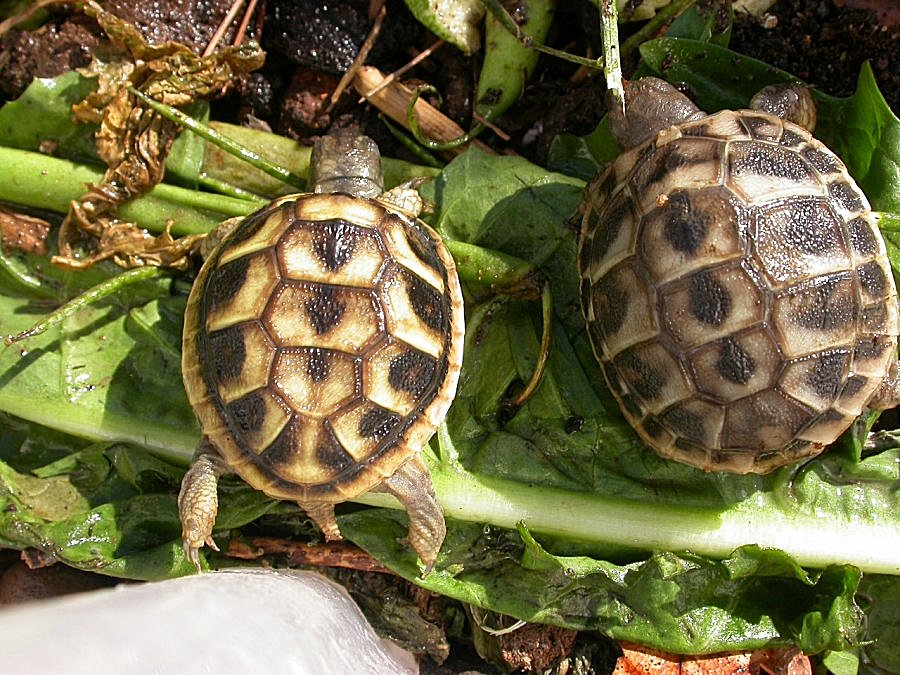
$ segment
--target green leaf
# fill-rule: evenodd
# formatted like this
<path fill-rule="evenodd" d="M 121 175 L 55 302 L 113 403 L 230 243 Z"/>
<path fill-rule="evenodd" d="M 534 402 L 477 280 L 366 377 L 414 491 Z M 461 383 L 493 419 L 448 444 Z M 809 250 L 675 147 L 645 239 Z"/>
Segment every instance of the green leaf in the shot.
<path fill-rule="evenodd" d="M 549 150 L 547 162 L 549 169 L 580 178 L 588 182 L 598 171 L 600 167 L 614 160 L 622 152 L 609 127 L 608 119 L 605 115 L 594 131 L 584 137 L 579 137 L 567 134 L 561 134 L 555 137 Z"/>
<path fill-rule="evenodd" d="M 856 675 L 859 671 L 859 657 L 855 650 L 847 650 L 845 651 L 832 651 L 825 653 L 822 657 L 822 663 L 831 674 L 838 675 Z"/>
<path fill-rule="evenodd" d="M 197 188 L 205 158 L 206 141 L 199 136 L 182 130 L 173 143 L 166 160 L 166 181 L 193 189 Z M 203 122 L 208 122 L 209 110 L 209 103 L 205 101 L 196 101 L 185 109 L 185 113 Z"/>
<path fill-rule="evenodd" d="M 877 575 L 866 575 L 860 586 L 860 603 L 866 613 L 867 625 L 866 642 L 862 648 L 867 666 L 863 672 L 900 673 L 900 580 L 896 577 Z"/>
<path fill-rule="evenodd" d="M 860 72 L 856 91 L 853 96 L 843 99 L 828 97 L 820 94 L 816 96 L 820 120 L 815 133 L 843 159 L 849 170 L 866 194 L 875 209 L 887 212 L 900 213 L 900 120 L 893 114 L 878 88 L 870 64 L 865 62 Z"/>
<path fill-rule="evenodd" d="M 80 443 L 44 427 L 8 421 L 15 433 L 6 435 L 0 451 L 0 544 L 15 548 L 35 547 L 53 555 L 56 559 L 84 570 L 133 579 L 156 580 L 193 573 L 194 565 L 185 559 L 180 542 L 181 529 L 175 497 L 183 472 L 183 466 L 174 465 L 136 446 L 122 443 Z M 242 483 L 225 480 L 222 486 L 222 503 L 217 524 L 218 531 L 243 526 L 271 510 L 277 503 Z M 66 454 L 46 451 L 57 446 L 64 441 Z M 55 455 L 59 457 L 44 464 L 38 463 Z"/>
<path fill-rule="evenodd" d="M 61 327 L 0 351 L 0 410 L 82 437 L 100 440 L 128 440 L 184 457 L 200 437 L 180 380 L 180 337 L 185 295 L 170 295 L 172 280 L 142 284 L 143 294 L 135 291 L 130 298 L 121 296 L 93 305 L 64 321 Z M 0 294 L 0 332 L 16 335 L 41 319 L 48 310 L 25 299 Z"/>
<path fill-rule="evenodd" d="M 686 38 L 714 44 L 723 47 L 727 47 L 730 40 L 733 17 L 733 3 L 727 0 L 717 0 L 713 2 L 693 5 L 670 25 L 666 33 L 666 37 L 673 38 Z"/>
<path fill-rule="evenodd" d="M 663 37 L 643 43 L 640 48 L 643 64 L 650 72 L 671 82 L 687 85 L 689 95 L 703 110 L 711 111 L 746 108 L 751 97 L 765 85 L 787 82 L 798 82 L 798 79 L 763 62 L 737 53 L 720 46 L 699 40 L 671 37 Z"/>
<path fill-rule="evenodd" d="M 575 213 L 584 185 L 583 181 L 560 174 L 549 172 L 521 158 L 491 156 L 474 147 L 451 162 L 434 183 L 424 187 L 422 193 L 425 198 L 434 201 L 438 207 L 437 228 L 448 237 L 507 253 L 544 268 L 547 272 L 557 304 L 557 314 L 574 326 L 577 322 L 578 310 L 577 283 L 574 277 L 576 242 L 572 230 L 567 227 L 567 219 Z"/>
<path fill-rule="evenodd" d="M 71 122 L 71 106 L 80 101 L 97 87 L 95 81 L 84 77 L 72 70 L 56 78 L 36 78 L 18 99 L 5 103 L 0 110 L 0 143 L 7 147 L 36 151 L 48 142 L 56 145 L 53 154 L 78 161 L 86 161 L 98 164 L 99 160 L 94 144 L 93 134 L 97 129 L 96 125 L 76 125 Z"/>
<path fill-rule="evenodd" d="M 400 541 L 406 529 L 406 517 L 396 512 L 366 511 L 346 515 L 339 520 L 343 533 L 407 578 L 432 591 L 523 620 L 586 630 L 599 630 L 608 636 L 685 654 L 700 654 L 729 649 L 750 649 L 777 644 L 795 643 L 808 653 L 849 647 L 858 637 L 860 612 L 853 599 L 860 574 L 850 566 L 833 566 L 811 575 L 782 553 L 748 545 L 720 562 L 685 553 L 659 552 L 640 562 L 618 565 L 579 556 L 552 556 L 522 526 L 518 534 L 482 525 L 451 522 L 445 548 L 434 573 L 422 579 Z"/>
<path fill-rule="evenodd" d="M 144 456 L 132 483 L 125 481 L 112 465 L 124 461 L 116 456 L 130 451 L 122 446 L 91 445 L 53 465 L 43 467 L 38 476 L 22 475 L 0 461 L 0 538 L 18 548 L 32 546 L 52 554 L 58 559 L 79 568 L 132 578 L 159 579 L 188 573 L 192 567 L 173 543 L 180 531 L 177 510 L 170 494 L 143 494 L 138 488 L 142 483 L 158 489 L 161 483 L 169 493 L 177 484 L 179 470 L 147 455 L 146 451 L 133 451 Z"/>
<path fill-rule="evenodd" d="M 483 4 L 478 0 L 405 0 L 407 7 L 416 19 L 437 36 L 459 48 L 464 54 L 469 55 L 478 50 L 480 46 L 480 24 L 485 12 Z"/>

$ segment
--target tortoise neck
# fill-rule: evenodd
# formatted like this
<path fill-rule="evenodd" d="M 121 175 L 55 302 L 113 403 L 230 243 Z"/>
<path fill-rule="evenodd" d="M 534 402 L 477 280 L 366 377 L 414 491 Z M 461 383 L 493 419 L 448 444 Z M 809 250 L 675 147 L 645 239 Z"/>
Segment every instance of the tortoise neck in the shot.
<path fill-rule="evenodd" d="M 313 193 L 344 193 L 360 197 L 374 198 L 383 194 L 383 182 L 379 149 L 374 141 L 366 136 L 347 130 L 341 130 L 320 138 L 316 143 L 313 149 L 309 180 Z"/>

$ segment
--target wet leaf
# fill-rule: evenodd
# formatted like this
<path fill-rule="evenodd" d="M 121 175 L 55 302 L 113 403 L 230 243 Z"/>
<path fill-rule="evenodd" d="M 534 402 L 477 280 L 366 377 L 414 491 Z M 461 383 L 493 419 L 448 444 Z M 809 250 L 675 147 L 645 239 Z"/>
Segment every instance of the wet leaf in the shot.
<path fill-rule="evenodd" d="M 405 0 L 406 4 L 413 16 L 434 34 L 452 44 L 466 54 L 471 54 L 479 49 L 481 42 L 480 26 L 485 12 L 483 4 L 477 0 Z"/>

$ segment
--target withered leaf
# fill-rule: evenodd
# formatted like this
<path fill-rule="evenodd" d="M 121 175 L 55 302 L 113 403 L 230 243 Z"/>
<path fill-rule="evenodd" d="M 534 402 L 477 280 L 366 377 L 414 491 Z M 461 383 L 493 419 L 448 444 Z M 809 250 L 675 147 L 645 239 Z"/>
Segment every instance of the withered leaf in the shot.
<path fill-rule="evenodd" d="M 50 224 L 46 221 L 36 217 L 10 211 L 6 209 L 0 208 L 0 228 L 2 228 L 2 247 L 4 251 L 18 250 L 31 255 L 45 255 L 47 250 L 46 239 L 50 229 Z"/>
<path fill-rule="evenodd" d="M 682 656 L 663 652 L 627 642 L 619 642 L 622 653 L 617 662 L 613 675 L 656 675 L 663 673 L 674 675 L 759 675 L 764 672 L 774 675 L 811 675 L 812 671 L 808 657 L 794 647 L 787 647 L 741 652 L 732 652 L 702 656 Z"/>
<path fill-rule="evenodd" d="M 241 76 L 261 67 L 265 54 L 254 44 L 223 48 L 208 56 L 199 56 L 182 44 L 172 41 L 157 45 L 149 44 L 135 26 L 107 12 L 91 0 L 84 7 L 84 12 L 96 19 L 111 41 L 114 53 L 98 55 L 81 74 L 98 79 L 97 89 L 72 108 L 75 121 L 100 124 L 95 137 L 99 155 L 108 167 L 101 183 L 89 186 L 88 192 L 73 204 L 60 230 L 58 263 L 70 267 L 87 267 L 101 260 L 110 259 L 125 267 L 141 265 L 187 266 L 186 256 L 196 237 L 188 241 L 175 240 L 167 233 L 153 237 L 132 223 L 121 221 L 116 214 L 118 205 L 146 192 L 164 178 L 166 157 L 180 128 L 154 111 L 143 108 L 128 88 L 133 88 L 167 105 L 180 106 L 225 93 Z"/>

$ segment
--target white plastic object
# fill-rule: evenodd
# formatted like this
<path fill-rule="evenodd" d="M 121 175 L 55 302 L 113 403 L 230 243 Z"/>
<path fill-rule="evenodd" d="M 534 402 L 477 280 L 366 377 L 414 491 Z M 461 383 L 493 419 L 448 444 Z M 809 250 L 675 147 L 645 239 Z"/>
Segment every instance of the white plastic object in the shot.
<path fill-rule="evenodd" d="M 0 612 L 0 670 L 4 673 L 29 673 L 147 675 L 210 673 L 218 675 L 265 673 L 308 675 L 331 674 L 415 675 L 420 671 L 414 657 L 390 641 L 378 638 L 346 590 L 317 573 L 292 571 L 242 570 L 211 573 L 141 585 L 121 585 L 116 588 L 4 607 Z"/>

